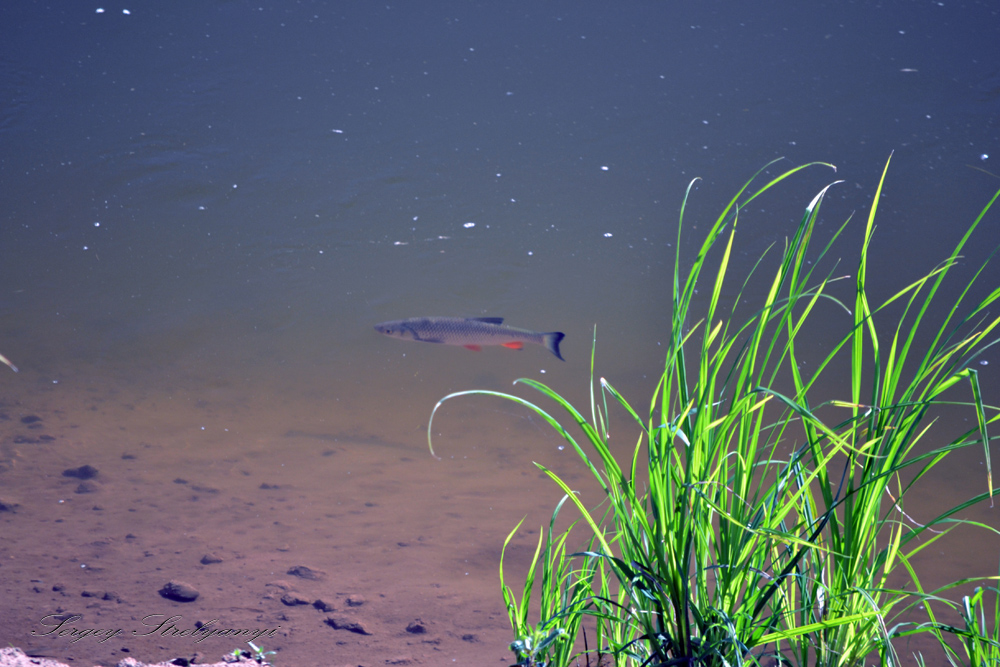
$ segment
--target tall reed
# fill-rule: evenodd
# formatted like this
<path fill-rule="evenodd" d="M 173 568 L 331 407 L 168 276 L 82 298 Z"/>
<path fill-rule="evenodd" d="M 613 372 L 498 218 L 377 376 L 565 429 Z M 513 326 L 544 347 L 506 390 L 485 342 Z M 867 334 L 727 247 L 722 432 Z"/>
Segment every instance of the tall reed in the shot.
<path fill-rule="evenodd" d="M 715 220 L 683 280 L 680 238 L 693 181 L 682 202 L 671 293 L 672 329 L 662 374 L 647 408 L 634 407 L 603 377 L 595 388 L 592 352 L 589 419 L 552 388 L 529 378 L 516 381 L 550 399 L 583 434 L 579 438 L 539 404 L 512 394 L 481 390 L 453 393 L 436 404 L 427 428 L 430 448 L 434 415 L 444 401 L 469 394 L 497 396 L 527 407 L 547 421 L 572 447 L 605 494 L 600 498 L 583 498 L 556 474 L 537 463 L 576 507 L 590 534 L 590 545 L 574 555 L 565 554 L 566 536 L 546 541 L 542 559 L 561 574 L 543 580 L 540 622 L 532 627 L 525 614 L 534 580 L 529 572 L 521 605 L 511 617 L 517 640 L 512 645 L 519 665 L 568 665 L 581 618 L 593 617 L 598 644 L 578 659 L 597 665 L 597 651 L 619 665 L 731 665 L 780 663 L 824 667 L 860 665 L 876 654 L 883 665 L 900 664 L 891 639 L 917 630 L 941 632 L 946 624 L 905 625 L 898 615 L 920 604 L 933 614 L 932 602 L 951 587 L 925 594 L 910 560 L 956 526 L 955 514 L 993 496 L 988 428 L 1000 415 L 984 403 L 973 362 L 994 340 L 1000 318 L 988 312 L 1000 296 L 1000 286 L 989 286 L 985 297 L 975 297 L 985 264 L 966 282 L 953 303 L 935 304 L 939 289 L 1000 193 L 995 194 L 951 252 L 938 266 L 876 306 L 869 299 L 868 270 L 876 212 L 889 164 L 887 160 L 866 224 L 850 302 L 835 297 L 831 285 L 842 278 L 815 272 L 847 221 L 815 256 L 809 250 L 828 185 L 813 198 L 780 255 L 762 301 L 748 314 L 736 307 L 748 293 L 746 277 L 732 307 L 723 302 L 741 209 L 811 163 L 782 172 L 754 190 L 753 185 L 770 164 L 744 185 Z M 981 446 L 987 465 L 983 492 L 923 523 L 912 522 L 902 510 L 906 492 L 955 449 Z M 809 374 L 799 350 L 809 320 L 823 303 L 849 312 L 851 325 Z M 937 404 L 962 405 L 975 417 L 975 427 L 934 448 L 925 444 Z M 608 429 L 609 404 L 625 410 L 641 432 L 628 457 L 618 461 L 611 451 Z M 816 396 L 821 376 L 841 363 L 850 365 L 850 393 L 835 400 Z M 696 313 L 694 296 L 700 284 L 711 282 L 704 312 Z M 909 588 L 894 587 L 893 573 L 909 575 Z M 889 307 L 903 312 L 886 325 Z M 710 254 L 721 257 L 714 269 L 707 262 Z M 503 584 L 509 610 L 513 596 Z"/>

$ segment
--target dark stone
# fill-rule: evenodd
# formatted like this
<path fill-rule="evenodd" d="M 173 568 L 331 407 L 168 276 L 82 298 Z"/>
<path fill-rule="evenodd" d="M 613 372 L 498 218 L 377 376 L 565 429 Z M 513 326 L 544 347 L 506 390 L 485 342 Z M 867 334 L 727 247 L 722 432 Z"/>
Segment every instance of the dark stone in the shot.
<path fill-rule="evenodd" d="M 406 632 L 413 634 L 427 634 L 427 628 L 423 621 L 419 619 L 416 619 L 406 626 Z"/>
<path fill-rule="evenodd" d="M 309 580 L 320 580 L 325 577 L 325 573 L 321 571 L 313 569 L 303 565 L 291 567 L 287 572 L 287 574 Z"/>
<path fill-rule="evenodd" d="M 13 442 L 16 444 L 37 444 L 40 442 L 38 439 L 23 435 L 17 435 L 13 437 Z"/>
<path fill-rule="evenodd" d="M 31 424 L 42 421 L 42 418 L 36 415 L 28 415 L 21 418 L 21 422 L 25 424 Z"/>
<path fill-rule="evenodd" d="M 121 455 L 121 459 L 126 460 L 134 460 L 137 458 L 134 454 L 128 453 L 124 453 Z"/>
<path fill-rule="evenodd" d="M 78 494 L 95 493 L 100 489 L 99 485 L 92 481 L 87 480 L 80 483 L 76 488 L 74 492 Z"/>
<path fill-rule="evenodd" d="M 191 602 L 197 599 L 200 595 L 199 591 L 189 584 L 181 581 L 170 581 L 157 592 L 164 598 L 179 602 Z"/>
<path fill-rule="evenodd" d="M 201 564 L 205 565 L 219 563 L 223 562 L 222 558 L 214 553 L 206 553 L 200 560 Z"/>
<path fill-rule="evenodd" d="M 478 637 L 474 634 L 465 634 L 461 636 L 462 640 L 467 642 L 474 643 L 479 641 Z"/>
<path fill-rule="evenodd" d="M 313 602 L 313 606 L 317 609 L 323 612 L 332 612 L 336 610 L 333 604 L 320 599 L 318 599 Z"/>
<path fill-rule="evenodd" d="M 19 506 L 19 504 L 13 502 L 0 499 L 0 513 L 7 512 L 14 513 Z"/>
<path fill-rule="evenodd" d="M 298 594 L 293 592 L 288 592 L 281 596 L 281 602 L 287 606 L 297 606 L 310 604 L 309 600 L 304 598 Z"/>
<path fill-rule="evenodd" d="M 99 593 L 91 591 L 85 590 L 81 592 L 81 596 L 84 597 L 99 597 L 100 595 Z"/>
<path fill-rule="evenodd" d="M 188 484 L 188 480 L 181 478 L 176 478 L 172 481 L 176 484 Z"/>
<path fill-rule="evenodd" d="M 355 607 L 361 606 L 365 604 L 366 600 L 362 596 L 358 595 L 350 595 L 346 600 L 348 606 Z"/>
<path fill-rule="evenodd" d="M 77 468 L 68 469 L 63 471 L 62 476 L 76 478 L 82 480 L 90 480 L 97 476 L 99 471 L 91 465 L 84 465 Z"/>
<path fill-rule="evenodd" d="M 264 482 L 258 487 L 263 490 L 276 490 L 280 488 L 280 486 L 276 484 L 271 484 Z"/>
<path fill-rule="evenodd" d="M 324 622 L 334 629 L 345 630 L 358 634 L 365 635 L 373 635 L 364 624 L 358 621 L 345 618 L 327 617 Z"/>
<path fill-rule="evenodd" d="M 44 442 L 51 442 L 55 440 L 55 437 L 47 434 L 42 434 L 38 436 L 39 441 Z"/>

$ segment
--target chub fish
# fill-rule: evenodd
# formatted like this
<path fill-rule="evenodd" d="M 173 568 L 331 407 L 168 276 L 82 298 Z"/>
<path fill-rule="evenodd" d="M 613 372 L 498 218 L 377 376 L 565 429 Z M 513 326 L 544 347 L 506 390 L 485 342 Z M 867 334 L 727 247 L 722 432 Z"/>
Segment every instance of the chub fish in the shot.
<path fill-rule="evenodd" d="M 475 318 L 423 317 L 383 322 L 373 327 L 379 332 L 391 337 L 400 339 L 461 346 L 478 352 L 484 345 L 499 345 L 512 349 L 520 350 L 526 342 L 543 345 L 559 359 L 564 360 L 560 353 L 559 346 L 565 335 L 561 332 L 550 332 L 542 333 L 503 325 L 503 318 L 491 317 Z"/>

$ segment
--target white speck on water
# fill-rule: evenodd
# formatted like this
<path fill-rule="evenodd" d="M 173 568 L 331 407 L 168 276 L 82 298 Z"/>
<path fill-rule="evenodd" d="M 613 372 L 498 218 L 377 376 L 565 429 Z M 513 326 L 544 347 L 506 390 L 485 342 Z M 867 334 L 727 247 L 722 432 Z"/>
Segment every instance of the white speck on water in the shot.
<path fill-rule="evenodd" d="M 333 133 L 342 134 L 345 132 L 341 129 L 333 129 L 331 130 Z"/>
<path fill-rule="evenodd" d="M 985 366 L 989 364 L 988 360 L 980 360 L 980 365 Z"/>
<path fill-rule="evenodd" d="M 89 247 L 87 246 L 83 246 L 83 250 L 89 250 Z"/>
<path fill-rule="evenodd" d="M 533 256 L 533 251 L 528 251 L 527 254 L 529 256 Z"/>
<path fill-rule="evenodd" d="M 232 188 L 233 187 L 235 190 L 238 186 L 237 184 L 233 184 Z"/>
<path fill-rule="evenodd" d="M 498 178 L 499 178 L 503 175 L 501 173 L 497 173 L 496 176 Z"/>
<path fill-rule="evenodd" d="M 201 205 L 199 207 L 198 205 L 198 210 L 206 210 L 205 206 Z"/>
<path fill-rule="evenodd" d="M 465 222 L 463 225 L 464 228 L 471 228 L 475 227 L 476 223 L 471 221 L 469 222 Z"/>
<path fill-rule="evenodd" d="M 607 166 L 601 166 L 601 170 L 604 171 L 608 171 L 609 169 L 609 167 Z"/>
<path fill-rule="evenodd" d="M 102 8 L 97 8 L 96 11 L 96 13 L 101 14 L 99 13 L 103 13 L 106 11 Z"/>
<path fill-rule="evenodd" d="M 126 9 L 123 9 L 122 12 L 125 15 L 130 15 L 130 10 Z"/>
<path fill-rule="evenodd" d="M 403 246 L 408 245 L 408 242 L 398 241 L 396 241 L 392 244 L 395 246 Z"/>
<path fill-rule="evenodd" d="M 94 227 L 100 227 L 100 224 L 102 224 L 98 221 L 96 221 L 93 223 Z"/>
<path fill-rule="evenodd" d="M 603 234 L 605 238 L 610 238 L 614 235 L 610 232 L 607 232 Z"/>
<path fill-rule="evenodd" d="M 989 155 L 985 153 L 984 153 L 980 155 L 980 160 L 984 161 L 988 159 L 989 159 Z"/>

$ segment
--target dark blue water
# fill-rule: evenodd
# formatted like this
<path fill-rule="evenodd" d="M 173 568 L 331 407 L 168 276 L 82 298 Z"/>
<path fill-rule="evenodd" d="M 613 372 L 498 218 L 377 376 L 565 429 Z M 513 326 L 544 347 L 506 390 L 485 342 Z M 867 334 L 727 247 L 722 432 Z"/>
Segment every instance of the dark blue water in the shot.
<path fill-rule="evenodd" d="M 6 3 L 0 14 L 0 348 L 22 371 L 0 375 L 6 467 L 0 489 L 25 508 L 4 527 L 43 541 L 3 547 L 16 562 L 87 542 L 51 517 L 51 504 L 67 496 L 81 508 L 72 526 L 121 540 L 135 529 L 135 497 L 167 494 L 155 519 L 167 536 L 192 531 L 191 564 L 230 531 L 248 529 L 234 497 L 263 517 L 235 549 L 276 577 L 300 560 L 353 582 L 328 590 L 394 600 L 368 618 L 382 630 L 366 641 L 264 600 L 263 618 L 287 612 L 286 657 L 334 643 L 334 661 L 360 656 L 505 660 L 508 637 L 494 574 L 501 539 L 526 511 L 539 524 L 559 494 L 531 471 L 532 458 L 574 470 L 552 435 L 512 407 L 470 401 L 445 408 L 441 423 L 444 464 L 428 458 L 422 435 L 431 406 L 446 392 L 472 388 L 507 389 L 516 376 L 538 377 L 584 402 L 592 328 L 597 324 L 599 371 L 643 406 L 663 358 L 680 201 L 691 178 L 701 177 L 689 208 L 681 262 L 738 187 L 773 158 L 787 158 L 769 171 L 820 159 L 838 170 L 814 167 L 743 212 L 733 271 L 740 276 L 769 245 L 782 243 L 819 187 L 839 178 L 825 205 L 820 234 L 830 234 L 853 213 L 856 219 L 834 252 L 851 274 L 871 198 L 886 159 L 893 154 L 872 254 L 875 294 L 890 295 L 943 259 L 998 186 L 1000 148 L 1000 11 L 993 2 L 938 2 L 701 2 L 470 2 L 378 3 L 276 2 Z M 469 351 L 385 340 L 370 328 L 378 321 L 419 315 L 500 316 L 518 327 L 565 331 L 564 365 L 541 349 Z M 179 521 L 174 479 L 200 473 L 221 493 L 200 503 L 213 529 Z M 159 573 L 130 576 L 129 615 L 158 605 L 159 578 L 184 578 L 181 557 Z M 103 470 L 97 519 L 90 498 L 60 488 L 62 469 L 85 462 Z M 980 451 L 942 481 L 941 498 L 963 497 L 970 484 L 983 484 Z M 1 576 L 7 596 L 28 595 L 23 580 L 72 578 L 60 570 L 34 572 L 31 558 Z M 58 603 L 35 596 L 31 607 L 5 624 L 4 642 L 29 644 L 32 618 Z M 438 643 L 396 647 L 390 637 L 418 615 L 434 623 Z M 993 212 L 965 254 L 968 267 L 976 267 L 1000 240 L 1000 221 Z M 122 646 L 51 643 L 52 654 L 111 661 Z M 55 441 L 15 446 L 22 415 L 41 415 Z M 270 575 L 260 571 L 225 603 L 255 609 Z M 261 482 L 287 485 L 289 509 L 259 500 Z M 997 361 L 981 371 L 988 402 L 995 402 Z M 431 584 L 453 597 L 436 608 L 422 591 Z M 474 611 L 487 619 L 465 632 L 454 630 Z M 985 556 L 967 567 L 995 573 L 997 559 Z M 187 575 L 207 589 L 218 572 Z M 831 333 L 849 321 L 831 308 Z M 132 561 L 109 554 L 109 573 Z M 993 267 L 984 273 L 984 290 L 998 284 Z M 416 554 L 397 543 L 435 545 Z M 180 647 L 131 649 L 179 654 Z M 120 606 L 99 611 L 117 620 Z"/>

